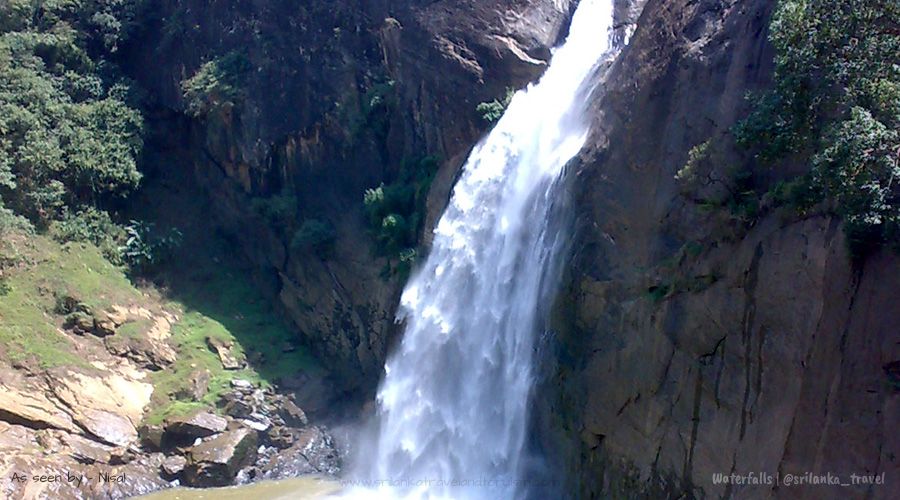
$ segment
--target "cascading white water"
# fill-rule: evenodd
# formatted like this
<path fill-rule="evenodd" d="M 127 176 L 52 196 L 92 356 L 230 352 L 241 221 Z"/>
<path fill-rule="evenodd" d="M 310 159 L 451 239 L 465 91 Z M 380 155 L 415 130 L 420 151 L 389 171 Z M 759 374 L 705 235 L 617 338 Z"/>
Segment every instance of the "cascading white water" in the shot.
<path fill-rule="evenodd" d="M 432 252 L 402 293 L 400 318 L 406 323 L 401 345 L 389 358 L 378 397 L 377 434 L 371 449 L 361 449 L 359 483 L 369 486 L 347 492 L 352 497 L 413 498 L 514 498 L 527 427 L 529 394 L 532 383 L 533 349 L 541 304 L 555 283 L 555 258 L 561 245 L 560 228 L 551 227 L 550 216 L 562 168 L 582 149 L 588 133 L 587 98 L 598 65 L 611 55 L 610 45 L 614 0 L 582 0 L 574 15 L 566 43 L 554 52 L 551 64 L 539 83 L 515 94 L 507 110 L 488 137 L 471 152 L 446 211 L 435 228 Z"/>

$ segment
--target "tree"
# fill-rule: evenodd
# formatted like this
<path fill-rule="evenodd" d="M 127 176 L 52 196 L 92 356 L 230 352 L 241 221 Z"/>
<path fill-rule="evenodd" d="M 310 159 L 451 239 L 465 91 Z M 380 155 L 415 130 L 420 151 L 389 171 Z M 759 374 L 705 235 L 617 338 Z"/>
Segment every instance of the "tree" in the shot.
<path fill-rule="evenodd" d="M 770 162 L 791 156 L 809 160 L 811 168 L 806 191 L 817 193 L 819 200 L 827 200 L 846 221 L 851 242 L 882 243 L 900 234 L 900 136 L 897 131 L 900 124 L 900 3 L 896 0 L 843 0 L 835 2 L 822 2 L 807 0 L 781 0 L 770 26 L 770 39 L 776 51 L 773 89 L 758 99 L 756 110 L 735 129 L 738 143 L 752 149 L 760 160 Z"/>

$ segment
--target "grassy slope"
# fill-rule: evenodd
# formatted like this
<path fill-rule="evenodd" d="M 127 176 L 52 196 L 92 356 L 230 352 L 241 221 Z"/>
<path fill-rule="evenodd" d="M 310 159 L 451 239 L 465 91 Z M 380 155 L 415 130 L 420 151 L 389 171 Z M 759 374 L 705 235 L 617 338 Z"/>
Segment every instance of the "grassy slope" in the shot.
<path fill-rule="evenodd" d="M 99 311 L 112 304 L 142 301 L 142 294 L 133 287 L 121 271 L 107 261 L 94 246 L 87 244 L 73 244 L 61 245 L 43 236 L 5 235 L 0 250 L 0 254 L 16 263 L 14 268 L 6 271 L 8 277 L 4 289 L 0 294 L 0 345 L 7 361 L 16 362 L 31 359 L 44 369 L 64 365 L 79 365 L 85 362 L 71 353 L 71 339 L 60 330 L 63 319 L 56 311 L 57 301 L 65 297 L 73 297 Z"/>
<path fill-rule="evenodd" d="M 292 341 L 294 335 L 252 285 L 247 275 L 221 260 L 190 258 L 190 266 L 176 266 L 177 272 L 172 271 L 169 308 L 181 311 L 181 319 L 173 328 L 173 339 L 179 350 L 179 360 L 173 368 L 153 374 L 152 379 L 160 397 L 173 393 L 183 386 L 191 372 L 206 369 L 211 372 L 210 392 L 201 403 L 180 403 L 171 407 L 171 411 L 183 412 L 204 404 L 213 404 L 220 394 L 228 390 L 232 378 L 242 378 L 265 385 L 300 371 L 316 371 L 320 369 L 310 355 L 300 348 L 288 353 L 282 352 L 284 346 Z M 236 371 L 223 371 L 219 358 L 206 346 L 206 337 L 214 337 L 227 342 L 234 341 L 238 350 L 250 361 L 250 368 Z M 157 411 L 151 415 L 150 421 L 160 420 L 166 413 Z"/>
<path fill-rule="evenodd" d="M 175 365 L 150 375 L 155 389 L 147 422 L 158 422 L 168 415 L 185 412 L 201 406 L 212 406 L 233 378 L 243 378 L 265 384 L 301 370 L 314 371 L 319 369 L 312 358 L 300 348 L 288 353 L 282 353 L 282 346 L 292 340 L 291 332 L 250 284 L 248 278 L 226 261 L 207 259 L 208 255 L 193 253 L 188 268 L 178 268 L 177 286 L 161 291 L 150 288 L 138 290 L 123 271 L 106 261 L 94 246 L 82 243 L 61 245 L 43 236 L 7 236 L 0 246 L 0 256 L 12 258 L 18 264 L 5 272 L 6 280 L 0 295 L 0 359 L 9 363 L 29 361 L 31 365 L 46 368 L 69 365 L 84 365 L 85 361 L 71 354 L 72 336 L 60 330 L 64 319 L 56 310 L 57 299 L 67 296 L 74 297 L 99 311 L 113 304 L 138 304 L 152 309 L 162 307 L 178 314 L 181 319 L 173 328 L 171 342 L 179 352 Z M 250 367 L 237 371 L 225 371 L 216 355 L 207 348 L 207 336 L 235 342 L 251 361 Z M 209 394 L 200 402 L 177 401 L 172 395 L 186 385 L 190 373 L 207 368 L 212 375 Z M 149 328 L 149 323 L 137 322 L 124 325 L 116 335 L 140 336 Z"/>

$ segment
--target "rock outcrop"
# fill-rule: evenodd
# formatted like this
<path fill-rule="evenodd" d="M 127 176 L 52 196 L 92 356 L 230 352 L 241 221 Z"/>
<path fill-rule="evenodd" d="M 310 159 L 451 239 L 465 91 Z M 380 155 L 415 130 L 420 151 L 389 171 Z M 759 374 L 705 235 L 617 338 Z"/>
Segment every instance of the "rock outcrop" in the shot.
<path fill-rule="evenodd" d="M 434 155 L 442 160 L 428 197 L 424 228 L 429 228 L 443 208 L 463 158 L 489 125 L 475 110 L 479 102 L 502 99 L 507 87 L 520 88 L 543 72 L 550 48 L 562 37 L 574 2 L 555 0 L 397 2 L 313 1 L 300 6 L 283 0 L 234 6 L 228 9 L 195 0 L 184 2 L 162 1 L 159 6 L 160 23 L 135 38 L 132 48 L 123 49 L 123 62 L 153 96 L 159 108 L 160 149 L 178 150 L 176 161 L 185 162 L 212 203 L 210 219 L 231 236 L 256 269 L 257 282 L 295 325 L 300 337 L 331 363 L 338 390 L 356 395 L 371 394 L 379 378 L 394 326 L 394 311 L 402 284 L 399 275 L 385 276 L 386 259 L 374 256 L 363 212 L 363 192 L 397 176 L 402 163 Z M 241 95 L 235 102 L 186 118 L 182 82 L 195 74 L 203 63 L 237 52 L 253 70 L 243 74 Z M 292 236 L 304 221 L 314 219 L 334 227 L 335 247 L 325 259 L 309 249 L 292 247 Z M 251 207 L 282 195 L 291 204 L 285 222 L 273 223 Z"/>
<path fill-rule="evenodd" d="M 143 306 L 114 306 L 98 313 L 74 300 L 70 309 L 63 300 L 56 320 L 66 328 L 57 332 L 80 356 L 75 363 L 43 368 L 39 363 L 12 363 L 0 358 L 0 496 L 7 498 L 127 498 L 180 484 L 195 486 L 222 486 L 259 477 L 272 461 L 286 462 L 285 453 L 305 453 L 303 467 L 280 466 L 283 474 L 337 474 L 341 463 L 326 429 L 312 425 L 297 400 L 241 378 L 231 380 L 232 391 L 219 400 L 220 412 L 211 407 L 168 417 L 163 424 L 148 424 L 148 417 L 156 401 L 153 373 L 165 369 L 169 363 L 162 360 L 186 354 L 169 344 L 170 329 L 177 321 L 176 315 L 163 311 L 152 312 Z M 201 408 L 210 384 L 211 372 L 198 369 L 190 373 L 181 400 Z M 62 317 L 76 312 L 84 314 L 91 331 L 76 331 L 78 325 Z M 100 322 L 108 322 L 106 335 L 91 334 Z M 143 345 L 140 351 L 113 347 L 123 345 Z M 314 386 L 315 379 L 306 376 L 303 380 Z M 140 321 L 136 328 L 126 326 Z"/>
<path fill-rule="evenodd" d="M 191 448 L 186 466 L 183 471 L 186 484 L 196 487 L 224 486 L 232 484 L 238 472 L 242 467 L 252 464 L 256 459 L 257 436 L 254 430 L 244 427 L 240 427 L 220 434 Z"/>
<path fill-rule="evenodd" d="M 768 86 L 773 55 L 765 37 L 773 2 L 724 0 L 676 1 L 649 0 L 631 42 L 605 85 L 606 93 L 596 102 L 597 132 L 572 175 L 576 216 L 572 260 L 554 320 L 555 338 L 542 346 L 545 376 L 538 390 L 536 424 L 542 448 L 570 473 L 569 490 L 582 497 L 709 498 L 891 498 L 898 480 L 898 435 L 893 429 L 900 400 L 889 369 L 900 357 L 900 310 L 896 305 L 900 258 L 887 249 L 859 263 L 848 255 L 840 221 L 826 216 L 802 217 L 763 205 L 757 217 L 747 221 L 697 205 L 683 195 L 675 178 L 692 148 L 709 140 L 718 145 L 716 163 L 748 169 L 764 186 L 806 166 L 787 164 L 782 171 L 768 169 L 727 145 L 730 127 L 749 110 L 745 94 Z M 850 475 L 886 474 L 885 485 L 842 487 L 715 483 L 714 474 L 835 474 L 850 483 Z"/>

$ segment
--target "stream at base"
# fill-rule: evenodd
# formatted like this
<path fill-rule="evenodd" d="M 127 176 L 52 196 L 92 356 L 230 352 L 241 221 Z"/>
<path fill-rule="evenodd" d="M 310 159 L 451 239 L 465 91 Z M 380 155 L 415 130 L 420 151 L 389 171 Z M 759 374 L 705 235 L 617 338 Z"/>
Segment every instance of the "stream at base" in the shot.
<path fill-rule="evenodd" d="M 205 489 L 177 488 L 160 491 L 136 498 L 140 500 L 243 500 L 247 499 L 260 500 L 308 500 L 324 498 L 340 490 L 340 484 L 333 480 L 308 477 L 276 481 L 265 481 L 243 486 Z"/>

